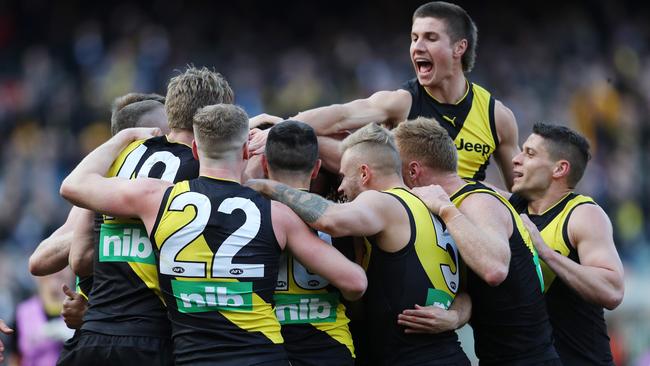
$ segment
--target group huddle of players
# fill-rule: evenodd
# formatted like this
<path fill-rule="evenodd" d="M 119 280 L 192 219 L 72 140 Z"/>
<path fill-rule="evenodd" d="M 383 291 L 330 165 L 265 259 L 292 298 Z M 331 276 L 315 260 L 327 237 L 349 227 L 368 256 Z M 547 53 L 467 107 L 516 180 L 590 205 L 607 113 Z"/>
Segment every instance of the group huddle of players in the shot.
<path fill-rule="evenodd" d="M 79 294 L 69 291 L 62 315 L 77 331 L 61 353 L 59 365 L 470 365 L 454 331 L 469 322 L 474 330 L 475 350 L 482 365 L 613 365 L 602 308 L 614 309 L 623 298 L 622 267 L 615 248 L 610 220 L 591 198 L 573 192 L 589 161 L 589 145 L 581 135 L 563 126 L 538 123 L 520 150 L 517 125 L 512 112 L 483 88 L 465 79 L 475 59 L 476 27 L 463 8 L 444 2 L 422 4 L 414 13 L 411 34 L 411 59 L 417 76 L 398 90 L 377 92 L 367 99 L 305 111 L 287 120 L 264 114 L 250 119 L 235 103 L 234 93 L 222 75 L 205 68 L 190 67 L 170 80 L 166 96 L 131 94 L 117 100 L 112 112 L 112 138 L 88 155 L 61 184 L 61 195 L 75 205 L 63 227 L 42 243 L 30 259 L 30 270 L 41 275 L 70 265 L 79 277 Z M 498 163 L 508 192 L 482 182 L 491 156 Z"/>

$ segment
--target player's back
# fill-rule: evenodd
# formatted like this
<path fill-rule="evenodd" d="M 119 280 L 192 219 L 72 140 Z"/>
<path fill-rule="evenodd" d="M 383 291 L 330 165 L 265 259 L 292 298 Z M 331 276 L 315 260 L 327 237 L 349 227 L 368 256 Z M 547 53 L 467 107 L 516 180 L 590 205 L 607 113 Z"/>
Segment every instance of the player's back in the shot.
<path fill-rule="evenodd" d="M 273 294 L 276 284 L 281 249 L 274 234 L 271 219 L 271 203 L 256 192 L 233 181 L 202 176 L 194 180 L 181 182 L 166 191 L 151 237 L 155 246 L 159 248 L 161 286 L 170 314 L 176 364 L 217 365 L 287 364 L 278 321 L 273 310 Z"/>
<path fill-rule="evenodd" d="M 381 250 L 371 238 L 366 238 L 370 244 L 370 257 L 367 270 L 368 286 L 364 299 L 368 331 L 370 365 L 470 365 L 460 346 L 456 333 L 452 331 L 436 334 L 406 334 L 403 327 L 397 324 L 398 315 L 404 310 L 414 308 L 415 304 L 439 306 L 446 309 L 451 305 L 459 286 L 458 256 L 454 241 L 444 229 L 440 221 L 430 213 L 426 206 L 416 197 L 405 189 L 395 188 L 385 192 L 397 199 L 408 213 L 411 229 L 411 235 L 408 245 L 396 252 L 392 253 Z"/>
<path fill-rule="evenodd" d="M 93 286 L 89 298 L 89 307 L 84 319 L 82 329 L 104 334 L 126 336 L 142 336 L 162 338 L 170 336 L 170 329 L 163 300 L 160 293 L 156 267 L 156 258 L 145 228 L 140 221 L 136 219 L 103 217 L 95 250 Z M 166 135 L 145 140 L 136 141 L 125 148 L 114 162 L 107 175 L 126 178 L 147 177 L 158 178 L 172 182 L 198 177 L 198 161 L 194 160 L 190 146 L 168 141 Z"/>

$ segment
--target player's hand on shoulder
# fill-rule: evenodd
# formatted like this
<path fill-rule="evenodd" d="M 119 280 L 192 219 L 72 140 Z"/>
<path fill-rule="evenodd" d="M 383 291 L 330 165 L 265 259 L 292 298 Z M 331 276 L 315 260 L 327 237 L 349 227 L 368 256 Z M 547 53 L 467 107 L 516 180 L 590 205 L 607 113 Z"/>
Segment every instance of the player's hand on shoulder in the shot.
<path fill-rule="evenodd" d="M 445 206 L 453 205 L 449 197 L 442 187 L 438 185 L 428 185 L 430 186 L 419 187 L 415 187 L 411 189 L 412 193 L 413 193 L 417 196 L 426 204 L 430 211 L 436 214 L 440 214 L 440 209 Z"/>

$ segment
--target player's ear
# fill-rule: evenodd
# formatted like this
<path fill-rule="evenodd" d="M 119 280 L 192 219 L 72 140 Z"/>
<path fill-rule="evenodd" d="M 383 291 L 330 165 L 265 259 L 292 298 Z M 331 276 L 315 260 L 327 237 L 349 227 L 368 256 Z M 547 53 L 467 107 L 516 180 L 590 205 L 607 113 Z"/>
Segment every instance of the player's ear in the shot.
<path fill-rule="evenodd" d="M 198 149 L 196 144 L 196 140 L 194 138 L 192 141 L 192 151 L 194 159 L 199 160 L 198 153 Z"/>
<path fill-rule="evenodd" d="M 317 177 L 322 163 L 321 159 L 317 159 L 317 160 L 312 171 L 310 179 L 313 180 Z"/>
<path fill-rule="evenodd" d="M 453 56 L 457 58 L 461 58 L 467 49 L 468 45 L 468 43 L 466 39 L 462 39 L 454 43 L 453 48 Z"/>
<path fill-rule="evenodd" d="M 249 147 L 249 143 L 248 140 L 244 143 L 243 150 L 243 160 L 248 160 L 250 157 Z"/>
<path fill-rule="evenodd" d="M 362 184 L 365 185 L 369 184 L 370 181 L 372 177 L 372 173 L 368 165 L 366 164 L 362 164 L 359 169 L 360 169 L 361 181 Z"/>
<path fill-rule="evenodd" d="M 569 173 L 571 168 L 570 165 L 569 161 L 565 160 L 560 160 L 555 163 L 552 174 L 553 178 L 559 178 L 568 176 Z"/>
<path fill-rule="evenodd" d="M 264 176 L 267 178 L 269 178 L 268 166 L 268 162 L 265 154 L 263 154 L 262 156 L 261 154 L 261 159 Z"/>

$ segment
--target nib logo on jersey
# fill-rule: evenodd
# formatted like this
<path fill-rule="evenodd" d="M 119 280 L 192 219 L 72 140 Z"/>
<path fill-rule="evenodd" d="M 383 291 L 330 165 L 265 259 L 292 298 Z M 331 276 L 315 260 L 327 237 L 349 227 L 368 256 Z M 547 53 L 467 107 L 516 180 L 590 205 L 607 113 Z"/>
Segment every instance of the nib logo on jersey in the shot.
<path fill-rule="evenodd" d="M 338 293 L 326 293 L 322 294 L 277 294 L 273 296 L 276 303 L 276 316 L 281 324 L 321 323 L 332 322 L 336 321 L 339 298 Z"/>
<path fill-rule="evenodd" d="M 189 313 L 206 312 L 222 310 L 235 311 L 252 311 L 252 282 L 246 282 L 186 281 L 172 280 L 172 291 L 176 301 L 178 311 L 182 313 Z"/>
<path fill-rule="evenodd" d="M 99 258 L 100 262 L 136 262 L 156 265 L 155 256 L 145 228 L 140 224 L 102 224 L 100 230 L 99 253 Z"/>

